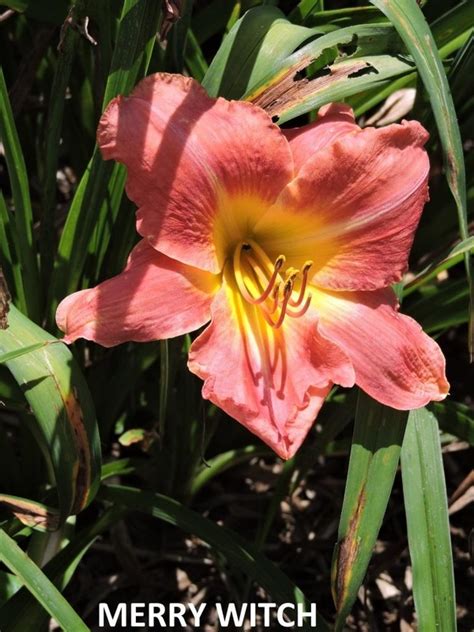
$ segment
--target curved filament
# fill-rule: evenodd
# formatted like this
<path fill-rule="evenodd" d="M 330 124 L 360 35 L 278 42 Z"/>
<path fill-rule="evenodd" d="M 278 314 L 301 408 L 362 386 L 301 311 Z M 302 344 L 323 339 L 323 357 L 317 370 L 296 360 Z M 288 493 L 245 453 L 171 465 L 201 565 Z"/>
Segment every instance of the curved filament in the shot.
<path fill-rule="evenodd" d="M 298 318 L 304 315 L 309 308 L 312 297 L 307 291 L 308 283 L 308 274 L 313 262 L 308 260 L 301 270 L 290 267 L 283 273 L 283 269 L 286 259 L 283 254 L 279 255 L 273 263 L 262 248 L 252 240 L 240 243 L 234 251 L 233 260 L 233 267 L 236 284 L 241 296 L 249 303 L 260 308 L 260 312 L 267 324 L 274 329 L 279 329 L 287 316 L 294 318 Z M 293 298 L 295 283 L 300 276 L 301 282 L 297 297 Z"/>

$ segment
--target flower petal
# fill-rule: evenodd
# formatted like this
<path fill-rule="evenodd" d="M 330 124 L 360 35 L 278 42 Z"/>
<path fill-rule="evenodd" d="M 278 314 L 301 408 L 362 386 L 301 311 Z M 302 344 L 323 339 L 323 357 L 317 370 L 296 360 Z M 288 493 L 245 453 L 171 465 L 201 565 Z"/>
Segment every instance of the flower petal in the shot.
<path fill-rule="evenodd" d="M 134 249 L 123 272 L 91 289 L 82 290 L 67 297 L 60 303 L 56 316 L 58 327 L 66 334 L 64 341 L 70 343 L 79 338 L 91 339 L 107 348 L 127 341 L 148 341 L 174 337 L 198 328 L 210 320 L 210 305 L 219 285 L 217 278 L 209 273 L 182 264 L 159 253 L 142 240 Z"/>
<path fill-rule="evenodd" d="M 232 204 L 252 200 L 250 214 L 259 217 L 276 198 L 293 176 L 293 161 L 288 142 L 264 111 L 250 103 L 211 99 L 195 80 L 178 75 L 155 74 L 142 81 L 128 98 L 118 97 L 111 102 L 101 119 L 98 132 L 98 143 L 105 158 L 118 160 L 128 167 L 127 194 L 139 207 L 137 214 L 137 229 L 159 251 L 184 263 L 215 273 L 221 269 L 224 255 L 216 251 L 215 235 L 216 221 L 247 224 L 245 213 L 241 211 L 236 219 Z"/>
<path fill-rule="evenodd" d="M 397 302 L 393 292 L 388 289 L 374 292 L 318 292 L 315 301 L 320 312 L 320 326 L 322 333 L 346 351 L 354 366 L 357 384 L 372 397 L 383 404 L 402 410 L 407 410 L 421 407 L 432 401 L 440 401 L 448 395 L 449 385 L 445 376 L 445 359 L 437 343 L 423 332 L 419 324 L 411 318 L 397 312 Z"/>
<path fill-rule="evenodd" d="M 301 318 L 288 318 L 280 329 L 276 330 L 266 325 L 257 308 L 245 304 L 226 282 L 212 305 L 212 321 L 208 328 L 195 340 L 190 350 L 188 367 L 204 381 L 203 397 L 210 400 L 258 436 L 283 458 L 290 458 L 300 447 L 334 381 L 350 387 L 354 382 L 353 368 L 344 352 L 317 333 L 314 313 L 309 312 Z"/>
<path fill-rule="evenodd" d="M 399 280 L 406 268 L 408 255 L 423 206 L 427 198 L 428 158 L 423 146 L 428 135 L 419 123 L 412 121 L 379 129 L 369 128 L 346 135 L 318 152 L 304 164 L 295 180 L 286 187 L 274 208 L 260 221 L 255 231 L 256 237 L 268 253 L 282 253 L 293 259 L 292 264 L 299 268 L 306 259 L 313 259 L 315 274 L 312 281 L 318 286 L 331 289 L 372 290 L 384 287 Z"/>
<path fill-rule="evenodd" d="M 333 103 L 325 106 L 318 111 L 318 119 L 314 122 L 299 128 L 284 129 L 282 130 L 289 142 L 293 155 L 295 166 L 295 171 L 298 172 L 305 162 L 310 158 L 318 151 L 346 134 L 361 130 L 355 122 L 352 108 L 344 104 L 338 103 Z"/>

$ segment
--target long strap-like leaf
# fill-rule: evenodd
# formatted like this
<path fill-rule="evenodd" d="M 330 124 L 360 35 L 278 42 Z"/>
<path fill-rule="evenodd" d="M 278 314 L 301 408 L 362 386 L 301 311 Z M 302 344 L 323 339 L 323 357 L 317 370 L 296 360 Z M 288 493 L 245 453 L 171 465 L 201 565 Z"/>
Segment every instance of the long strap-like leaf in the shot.
<path fill-rule="evenodd" d="M 50 614 L 61 626 L 63 630 L 78 632 L 88 632 L 89 628 L 85 624 L 55 586 L 18 545 L 13 539 L 0 529 L 0 559 L 13 573 L 19 577 L 27 588 Z"/>
<path fill-rule="evenodd" d="M 454 632 L 456 628 L 456 616 L 453 565 L 446 492 L 438 424 L 434 415 L 425 409 L 411 411 L 401 453 L 402 476 L 408 532 L 408 537 L 413 576 L 413 591 L 420 632 L 435 630 L 446 632 Z"/>
<path fill-rule="evenodd" d="M 388 502 L 396 472 L 408 413 L 394 410 L 376 402 L 367 395 L 361 392 L 358 401 L 349 467 L 339 528 L 338 541 L 333 560 L 333 594 L 337 609 L 336 630 L 341 630 L 354 602 L 365 575 Z"/>
<path fill-rule="evenodd" d="M 462 239 L 467 239 L 469 235 L 467 219 L 466 178 L 462 142 L 454 105 L 445 71 L 437 49 L 433 35 L 416 0 L 370 0 L 390 19 L 412 56 L 429 95 L 443 150 L 447 180 L 455 201 L 458 213 L 459 231 Z M 465 259 L 470 288 L 471 301 L 469 347 L 472 358 L 474 352 L 474 280 L 469 252 L 465 252 Z"/>

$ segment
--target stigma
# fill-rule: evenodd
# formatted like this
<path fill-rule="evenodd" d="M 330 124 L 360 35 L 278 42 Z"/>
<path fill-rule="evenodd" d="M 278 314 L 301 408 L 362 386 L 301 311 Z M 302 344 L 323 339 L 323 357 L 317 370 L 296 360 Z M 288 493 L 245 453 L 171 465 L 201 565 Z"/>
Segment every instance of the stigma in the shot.
<path fill-rule="evenodd" d="M 312 296 L 308 289 L 308 274 L 314 262 L 308 260 L 300 270 L 289 266 L 285 271 L 286 258 L 282 253 L 272 262 L 263 249 L 253 240 L 247 240 L 236 247 L 233 257 L 233 270 L 237 287 L 244 300 L 252 305 L 258 307 L 267 324 L 276 329 L 280 328 L 287 317 L 298 318 L 306 313 L 310 305 Z"/>

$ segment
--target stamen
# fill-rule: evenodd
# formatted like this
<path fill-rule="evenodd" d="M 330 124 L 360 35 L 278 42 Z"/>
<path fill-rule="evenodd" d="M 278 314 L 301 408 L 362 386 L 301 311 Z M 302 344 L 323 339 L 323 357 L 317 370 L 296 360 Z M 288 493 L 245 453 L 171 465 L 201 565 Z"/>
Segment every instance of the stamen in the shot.
<path fill-rule="evenodd" d="M 241 253 L 243 249 L 247 250 L 252 248 L 249 244 L 244 243 L 239 247 L 237 247 L 234 253 L 234 268 L 235 276 L 239 289 L 246 300 L 252 304 L 259 304 L 264 302 L 270 295 L 276 283 L 279 272 L 286 260 L 284 255 L 280 255 L 275 261 L 272 274 L 264 291 L 257 297 L 253 296 L 249 291 L 242 272 L 241 261 Z M 251 256 L 247 257 L 254 266 L 254 267 L 259 265 Z"/>
<path fill-rule="evenodd" d="M 270 309 L 266 310 L 267 314 L 272 314 L 277 310 L 279 302 L 279 294 L 281 285 L 279 281 L 275 286 L 272 293 L 272 301 L 273 301 Z M 265 306 L 262 307 L 265 309 Z"/>
<path fill-rule="evenodd" d="M 308 273 L 313 264 L 313 261 L 306 261 L 303 267 L 303 274 L 302 283 L 300 289 L 299 297 L 295 300 L 291 299 L 290 298 L 289 305 L 293 307 L 299 307 L 303 301 L 306 290 L 308 277 Z"/>
<path fill-rule="evenodd" d="M 285 318 L 287 310 L 288 301 L 291 294 L 291 288 L 288 292 L 285 285 L 284 294 L 284 298 L 281 306 L 281 310 L 277 321 L 273 321 L 269 314 L 267 314 L 265 310 L 261 310 L 266 321 L 272 328 L 277 329 L 281 327 Z"/>
<path fill-rule="evenodd" d="M 286 260 L 285 255 L 280 255 L 275 261 L 273 271 L 269 281 L 266 288 L 259 297 L 254 299 L 255 303 L 258 304 L 263 303 L 270 295 L 275 286 L 279 272 Z M 261 269 L 257 261 L 250 255 L 248 257 L 249 262 L 253 265 L 254 269 Z M 263 276 L 265 274 L 263 270 L 262 272 Z"/>
<path fill-rule="evenodd" d="M 306 299 L 304 306 L 298 310 L 294 311 L 294 310 L 287 309 L 287 315 L 291 317 L 296 318 L 303 316 L 307 311 L 310 305 L 312 298 L 312 297 L 311 293 L 309 293 Z"/>
<path fill-rule="evenodd" d="M 283 275 L 281 271 L 286 261 L 284 254 L 278 256 L 273 264 L 262 248 L 252 240 L 243 242 L 235 249 L 233 258 L 235 281 L 242 297 L 248 302 L 261 307 L 261 314 L 268 325 L 274 329 L 279 329 L 287 316 L 295 318 L 303 316 L 309 308 L 313 296 L 307 293 L 309 271 L 314 262 L 307 260 L 300 270 L 290 266 Z M 295 288 L 296 279 L 301 276 L 301 283 L 296 300 L 292 298 Z M 242 254 L 245 250 L 245 258 L 242 262 Z"/>

